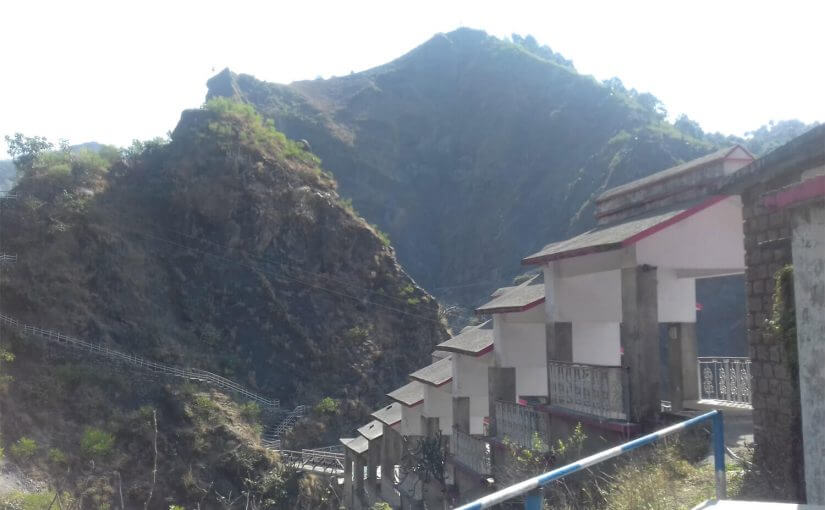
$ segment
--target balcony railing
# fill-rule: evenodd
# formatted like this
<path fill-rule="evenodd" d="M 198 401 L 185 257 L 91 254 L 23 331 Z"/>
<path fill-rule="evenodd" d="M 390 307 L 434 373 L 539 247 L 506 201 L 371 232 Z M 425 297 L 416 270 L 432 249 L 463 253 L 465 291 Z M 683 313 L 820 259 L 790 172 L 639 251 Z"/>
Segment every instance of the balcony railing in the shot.
<path fill-rule="evenodd" d="M 593 365 L 555 361 L 549 361 L 548 366 L 550 404 L 577 412 L 602 418 L 624 420 L 628 418 L 629 401 L 628 397 L 626 372 L 622 367 Z"/>
<path fill-rule="evenodd" d="M 495 435 L 500 441 L 508 440 L 524 448 L 534 448 L 538 446 L 542 449 L 547 449 L 549 445 L 548 431 L 549 427 L 549 419 L 547 414 L 528 406 L 510 402 L 496 401 Z M 534 444 L 537 436 L 541 441 L 541 445 Z"/>
<path fill-rule="evenodd" d="M 489 444 L 485 441 L 458 430 L 454 429 L 450 438 L 451 444 L 450 450 L 452 453 L 454 462 L 458 463 L 478 474 L 485 475 L 491 474 L 491 457 Z"/>
<path fill-rule="evenodd" d="M 698 357 L 699 393 L 701 399 L 708 399 L 719 400 L 739 404 L 751 404 L 751 377 L 750 372 L 751 360 L 746 357 Z"/>

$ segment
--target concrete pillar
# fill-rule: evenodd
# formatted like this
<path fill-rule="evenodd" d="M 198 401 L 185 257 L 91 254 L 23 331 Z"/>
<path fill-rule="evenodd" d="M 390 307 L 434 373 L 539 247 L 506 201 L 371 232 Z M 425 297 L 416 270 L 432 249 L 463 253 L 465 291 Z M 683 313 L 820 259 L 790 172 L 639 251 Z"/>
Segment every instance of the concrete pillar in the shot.
<path fill-rule="evenodd" d="M 402 438 L 399 432 L 388 426 L 385 426 L 383 435 L 381 461 L 381 470 L 382 474 L 381 483 L 381 498 L 392 506 L 397 508 L 400 504 L 400 500 L 396 491 L 394 483 L 395 467 L 401 463 L 403 444 Z"/>
<path fill-rule="evenodd" d="M 501 401 L 516 402 L 517 398 L 516 391 L 516 372 L 514 367 L 488 367 L 488 385 L 490 426 L 489 435 L 494 437 L 496 433 L 495 426 L 495 405 L 497 401 Z"/>
<path fill-rule="evenodd" d="M 460 431 L 469 434 L 470 432 L 470 397 L 453 397 L 453 426 Z"/>
<path fill-rule="evenodd" d="M 379 486 L 377 476 L 378 467 L 381 463 L 381 444 L 383 436 L 369 441 L 369 447 L 367 451 L 367 474 L 366 489 L 372 499 L 376 498 L 379 493 Z"/>
<path fill-rule="evenodd" d="M 659 392 L 660 373 L 656 267 L 646 265 L 621 269 L 622 320 L 621 327 L 622 366 L 629 367 L 630 416 L 632 421 L 642 425 L 643 430 L 649 431 L 655 427 L 661 404 Z"/>
<path fill-rule="evenodd" d="M 431 438 L 436 436 L 440 429 L 439 418 L 437 417 L 429 417 L 421 416 L 422 424 L 422 428 L 421 428 L 423 437 Z"/>
<path fill-rule="evenodd" d="M 353 454 L 348 448 L 344 448 L 344 472 L 343 505 L 347 508 L 353 508 L 353 491 L 352 493 L 353 485 Z"/>
<path fill-rule="evenodd" d="M 822 396 L 825 385 L 825 307 L 825 200 L 818 200 L 793 211 L 792 253 L 794 272 L 794 296 L 796 319 L 799 383 L 802 420 L 802 432 L 806 496 L 808 504 L 825 505 L 825 428 L 822 423 L 825 418 L 825 400 Z"/>
<path fill-rule="evenodd" d="M 549 322 L 546 325 L 547 361 L 560 361 L 573 362 L 572 334 L 572 322 Z"/>
<path fill-rule="evenodd" d="M 698 354 L 698 349 L 695 323 L 670 323 L 668 327 L 668 346 L 669 360 L 668 364 L 669 378 L 669 392 L 672 410 L 679 411 L 684 408 L 684 402 L 698 400 L 697 358 Z"/>
<path fill-rule="evenodd" d="M 357 506 L 355 502 L 357 500 L 363 503 L 365 502 L 364 472 L 365 463 L 364 454 L 355 456 L 354 461 L 354 478 L 355 490 L 352 507 L 354 508 Z"/>

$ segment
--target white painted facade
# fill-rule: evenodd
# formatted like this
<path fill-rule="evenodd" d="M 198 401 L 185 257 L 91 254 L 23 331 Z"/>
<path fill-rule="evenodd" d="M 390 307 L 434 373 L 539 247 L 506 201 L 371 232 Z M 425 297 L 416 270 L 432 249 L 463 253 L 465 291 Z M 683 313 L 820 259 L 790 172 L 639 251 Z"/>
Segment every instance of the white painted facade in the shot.
<path fill-rule="evenodd" d="M 730 196 L 682 220 L 622 248 L 549 262 L 543 267 L 546 294 L 545 313 L 550 322 L 572 322 L 573 362 L 600 365 L 620 365 L 620 326 L 622 318 L 621 269 L 645 264 L 657 267 L 658 318 L 661 323 L 673 322 L 696 323 L 696 278 L 744 273 L 744 239 L 742 229 L 742 206 L 739 196 Z"/>
<path fill-rule="evenodd" d="M 439 388 L 425 383 L 425 394 L 423 408 L 421 412 L 423 417 L 434 418 L 439 418 L 439 426 L 441 433 L 445 436 L 449 436 L 452 432 L 453 421 L 452 418 L 452 403 L 451 384 L 445 384 Z"/>
<path fill-rule="evenodd" d="M 402 405 L 402 419 L 399 426 L 401 434 L 405 436 L 422 436 L 422 429 L 421 418 L 424 405 L 425 404 L 421 403 L 414 406 L 410 406 Z"/>
<path fill-rule="evenodd" d="M 488 368 L 493 365 L 494 357 L 491 352 L 478 357 L 454 353 L 452 358 L 453 362 L 453 371 L 452 392 L 453 396 L 470 398 L 470 434 L 484 434 L 484 419 L 489 413 Z"/>
<path fill-rule="evenodd" d="M 516 391 L 518 396 L 547 396 L 546 337 L 544 307 L 538 305 L 526 311 L 514 313 L 503 313 L 493 314 L 494 320 L 494 357 L 496 367 L 516 367 Z"/>

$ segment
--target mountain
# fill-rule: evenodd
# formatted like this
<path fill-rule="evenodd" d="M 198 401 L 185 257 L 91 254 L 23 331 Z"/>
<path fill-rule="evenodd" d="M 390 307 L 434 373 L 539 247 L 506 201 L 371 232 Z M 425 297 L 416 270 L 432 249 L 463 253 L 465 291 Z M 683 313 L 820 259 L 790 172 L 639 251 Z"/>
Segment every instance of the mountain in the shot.
<path fill-rule="evenodd" d="M 405 382 L 407 374 L 426 363 L 434 345 L 447 337 L 436 301 L 402 271 L 386 238 L 352 211 L 337 193 L 335 182 L 312 153 L 278 132 L 246 105 L 216 99 L 201 109 L 184 112 L 168 143 L 152 142 L 121 151 L 105 146 L 96 151 L 38 153 L 21 171 L 16 200 L 3 203 L 2 250 L 19 255 L 16 265 L 4 267 L 0 284 L 0 311 L 23 321 L 168 365 L 205 369 L 231 379 L 286 406 L 315 403 L 327 396 L 336 399 L 347 428 L 361 423 L 390 389 Z M 245 411 L 224 396 L 171 383 L 148 383 L 137 373 L 43 344 L 4 327 L 3 344 L 16 358 L 2 369 L 14 378 L 1 391 L 3 445 L 17 444 L 25 435 L 41 445 L 36 456 L 17 463 L 48 471 L 47 448 L 63 450 L 76 477 L 87 474 L 88 453 L 78 445 L 88 426 L 103 429 L 113 434 L 114 450 L 106 459 L 95 458 L 93 484 L 105 484 L 104 498 L 113 506 L 111 472 L 122 472 L 125 483 L 138 483 L 133 500 L 145 500 L 151 463 L 151 409 L 158 409 L 162 469 L 158 489 L 169 503 L 194 508 L 210 482 L 222 494 L 244 490 L 244 479 L 261 479 L 276 465 L 240 417 Z M 73 479 L 63 485 L 82 492 L 83 480 Z"/>
<path fill-rule="evenodd" d="M 280 85 L 225 70 L 208 81 L 208 97 L 232 97 L 251 103 L 291 138 L 306 140 L 339 182 L 342 195 L 351 198 L 355 208 L 389 235 L 403 265 L 419 282 L 446 303 L 471 308 L 492 290 L 521 272 L 520 259 L 546 244 L 592 226 L 593 198 L 606 189 L 713 151 L 719 144 L 679 130 L 664 120 L 663 109 L 654 96 L 626 90 L 618 79 L 602 83 L 577 73 L 570 61 L 522 37 L 508 42 L 468 28 L 437 36 L 389 64 L 346 76 Z"/>

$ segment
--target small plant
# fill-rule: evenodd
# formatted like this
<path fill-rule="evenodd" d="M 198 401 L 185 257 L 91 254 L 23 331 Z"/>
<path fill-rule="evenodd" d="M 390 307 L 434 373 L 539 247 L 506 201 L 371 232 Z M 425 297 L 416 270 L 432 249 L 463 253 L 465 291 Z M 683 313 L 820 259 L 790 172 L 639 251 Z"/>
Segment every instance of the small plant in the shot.
<path fill-rule="evenodd" d="M 392 508 L 387 502 L 381 501 L 376 501 L 372 506 L 370 510 L 392 510 Z"/>
<path fill-rule="evenodd" d="M 33 458 L 37 450 L 37 444 L 35 440 L 26 437 L 22 437 L 10 447 L 10 452 L 13 457 L 20 461 L 28 461 Z"/>
<path fill-rule="evenodd" d="M 329 415 L 336 414 L 339 409 L 338 403 L 330 397 L 326 397 L 316 404 L 314 409 L 315 413 L 322 415 L 329 414 Z"/>
<path fill-rule="evenodd" d="M 47 453 L 47 459 L 49 463 L 56 467 L 62 467 L 67 465 L 68 461 L 67 457 L 64 452 L 57 448 L 50 448 Z"/>
<path fill-rule="evenodd" d="M 240 415 L 248 422 L 256 425 L 259 421 L 261 416 L 261 409 L 259 405 L 255 402 L 248 402 L 241 405 L 240 408 Z"/>
<path fill-rule="evenodd" d="M 81 442 L 81 448 L 84 454 L 88 457 L 104 457 L 108 455 L 112 452 L 114 444 L 114 435 L 101 429 L 93 427 L 88 427 L 84 430 Z"/>

